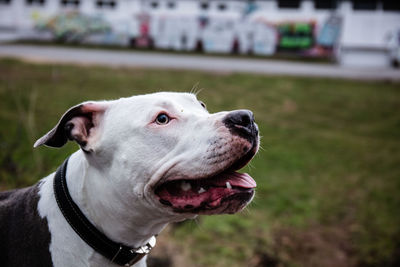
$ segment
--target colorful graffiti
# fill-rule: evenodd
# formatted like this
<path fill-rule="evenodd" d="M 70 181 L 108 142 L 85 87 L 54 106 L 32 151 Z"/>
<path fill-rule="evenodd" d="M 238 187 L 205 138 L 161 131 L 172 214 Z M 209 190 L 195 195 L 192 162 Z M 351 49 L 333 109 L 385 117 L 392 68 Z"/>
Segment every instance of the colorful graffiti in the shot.
<path fill-rule="evenodd" d="M 153 48 L 153 43 L 152 39 L 149 34 L 150 30 L 150 21 L 151 17 L 147 14 L 141 14 L 137 16 L 137 19 L 139 23 L 138 28 L 139 26 L 139 32 L 138 36 L 137 36 L 131 40 L 131 45 L 140 48 Z"/>
<path fill-rule="evenodd" d="M 315 22 L 284 22 L 286 23 L 281 23 L 277 25 L 277 30 L 279 34 L 278 49 L 283 50 L 304 50 L 309 49 L 313 46 L 315 41 L 314 32 Z"/>
<path fill-rule="evenodd" d="M 322 47 L 331 49 L 332 48 L 337 44 L 342 26 L 342 19 L 341 17 L 336 15 L 332 15 L 327 19 L 322 28 L 317 38 L 317 44 Z"/>
<path fill-rule="evenodd" d="M 266 55 L 271 55 L 280 51 L 296 53 L 300 52 L 304 55 L 319 56 L 330 56 L 338 39 L 341 26 L 341 18 L 336 16 L 329 17 L 318 33 L 315 21 L 294 21 L 278 23 L 272 23 L 260 15 L 255 15 L 258 6 L 250 5 L 243 16 L 190 16 L 170 14 L 152 15 L 145 13 L 137 14 L 130 18 L 118 21 L 107 20 L 99 16 L 91 16 L 76 12 L 62 13 L 46 20 L 35 17 L 36 29 L 50 32 L 55 40 L 61 42 L 80 42 L 89 43 L 123 45 L 141 48 L 186 51 L 197 51 L 209 53 L 232 53 Z"/>
<path fill-rule="evenodd" d="M 275 26 L 270 23 L 264 21 L 260 21 L 252 26 L 253 31 L 253 41 L 252 45 L 251 50 L 254 54 L 261 55 L 273 55 L 276 51 L 276 47 L 278 35 Z"/>
<path fill-rule="evenodd" d="M 342 25 L 342 18 L 336 15 L 332 15 L 326 20 L 319 31 L 316 36 L 315 44 L 308 50 L 304 51 L 304 55 L 308 56 L 317 57 L 329 57 L 333 56 L 338 43 L 341 29 Z"/>
<path fill-rule="evenodd" d="M 111 27 L 109 23 L 108 23 L 99 16 L 92 16 L 86 15 L 76 12 L 70 12 L 66 13 L 59 14 L 47 20 L 40 22 L 36 23 L 36 29 L 43 31 L 49 31 L 52 35 L 55 40 L 61 42 L 81 42 L 85 40 L 89 35 L 101 33 L 106 33 L 111 31 Z"/>

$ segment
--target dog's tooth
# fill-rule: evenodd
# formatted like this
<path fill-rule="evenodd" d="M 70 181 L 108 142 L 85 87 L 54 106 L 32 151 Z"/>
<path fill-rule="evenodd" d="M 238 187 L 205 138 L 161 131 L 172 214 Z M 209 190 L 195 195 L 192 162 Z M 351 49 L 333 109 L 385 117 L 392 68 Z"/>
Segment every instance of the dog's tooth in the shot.
<path fill-rule="evenodd" d="M 181 188 L 183 191 L 187 191 L 191 189 L 191 184 L 187 182 L 183 181 L 181 183 Z"/>
<path fill-rule="evenodd" d="M 198 191 L 199 194 L 206 192 L 206 190 L 202 187 L 200 187 L 200 189 Z"/>
<path fill-rule="evenodd" d="M 226 182 L 226 188 L 231 189 L 232 189 L 232 187 L 230 183 L 228 182 Z"/>

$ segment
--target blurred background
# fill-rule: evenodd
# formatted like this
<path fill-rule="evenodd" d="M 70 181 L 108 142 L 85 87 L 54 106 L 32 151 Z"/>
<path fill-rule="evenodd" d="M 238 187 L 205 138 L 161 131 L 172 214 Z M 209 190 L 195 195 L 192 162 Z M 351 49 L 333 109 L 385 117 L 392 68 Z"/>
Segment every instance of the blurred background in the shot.
<path fill-rule="evenodd" d="M 210 0 L 0 0 L 0 191 L 30 185 L 57 168 L 67 155 L 79 148 L 71 143 L 62 149 L 32 148 L 34 141 L 54 126 L 60 117 L 69 107 L 86 100 L 113 99 L 138 94 L 162 91 L 200 91 L 198 98 L 206 103 L 210 112 L 245 108 L 253 111 L 260 128 L 262 149 L 248 167 L 244 168 L 258 183 L 254 202 L 239 215 L 201 216 L 195 220 L 171 225 L 159 237 L 157 246 L 149 260 L 149 266 L 231 266 L 400 266 L 400 69 L 400 1 L 379 0 L 268 0 L 262 1 Z"/>
<path fill-rule="evenodd" d="M 212 53 L 234 53 L 238 54 L 271 55 L 292 53 L 306 57 L 328 58 L 333 59 L 344 65 L 398 66 L 400 57 L 400 2 L 391 0 L 265 0 L 261 1 L 243 0 L 64 0 L 57 1 L 34 0 L 0 0 L 0 40 L 39 40 L 44 41 L 55 40 L 59 42 L 111 45 L 129 47 Z"/>

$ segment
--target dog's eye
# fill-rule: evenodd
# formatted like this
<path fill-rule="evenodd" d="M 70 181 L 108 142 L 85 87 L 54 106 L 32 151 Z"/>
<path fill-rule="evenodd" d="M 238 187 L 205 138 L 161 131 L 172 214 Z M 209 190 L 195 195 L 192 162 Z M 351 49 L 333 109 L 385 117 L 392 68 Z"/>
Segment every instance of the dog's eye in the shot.
<path fill-rule="evenodd" d="M 206 106 L 204 102 L 200 101 L 199 101 L 201 105 L 205 110 L 206 108 Z"/>
<path fill-rule="evenodd" d="M 168 124 L 170 120 L 169 116 L 163 113 L 162 113 L 158 115 L 155 121 L 156 123 L 160 125 L 164 125 Z"/>

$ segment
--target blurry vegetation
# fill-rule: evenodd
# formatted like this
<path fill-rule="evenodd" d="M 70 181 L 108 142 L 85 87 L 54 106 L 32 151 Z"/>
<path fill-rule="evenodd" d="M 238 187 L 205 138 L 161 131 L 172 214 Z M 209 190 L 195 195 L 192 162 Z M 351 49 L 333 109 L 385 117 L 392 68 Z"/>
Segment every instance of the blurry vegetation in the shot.
<path fill-rule="evenodd" d="M 255 200 L 245 211 L 236 215 L 202 217 L 171 227 L 161 234 L 159 245 L 153 255 L 169 254 L 177 266 L 400 266 L 400 84 L 387 82 L 367 82 L 327 79 L 262 76 L 243 74 L 212 74 L 199 72 L 37 64 L 24 63 L 9 59 L 2 59 L 0 66 L 0 189 L 5 189 L 30 185 L 56 168 L 77 146 L 71 143 L 59 150 L 44 147 L 33 150 L 34 141 L 54 126 L 63 112 L 73 105 L 86 100 L 110 99 L 162 90 L 177 91 L 190 91 L 196 83 L 203 89 L 198 97 L 206 103 L 210 112 L 246 108 L 254 111 L 262 136 L 262 148 L 249 167 L 244 168 L 256 179 L 258 185 Z"/>

